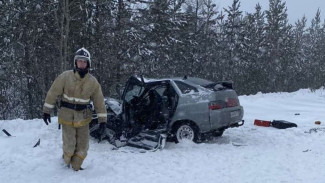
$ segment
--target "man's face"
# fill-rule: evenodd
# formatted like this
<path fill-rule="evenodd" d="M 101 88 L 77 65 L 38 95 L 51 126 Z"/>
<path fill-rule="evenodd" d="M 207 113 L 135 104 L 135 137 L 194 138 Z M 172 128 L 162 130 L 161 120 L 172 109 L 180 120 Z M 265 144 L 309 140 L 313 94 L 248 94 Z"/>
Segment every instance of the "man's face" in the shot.
<path fill-rule="evenodd" d="M 77 67 L 80 69 L 85 69 L 87 66 L 87 62 L 88 61 L 79 59 L 75 62 L 77 63 Z"/>

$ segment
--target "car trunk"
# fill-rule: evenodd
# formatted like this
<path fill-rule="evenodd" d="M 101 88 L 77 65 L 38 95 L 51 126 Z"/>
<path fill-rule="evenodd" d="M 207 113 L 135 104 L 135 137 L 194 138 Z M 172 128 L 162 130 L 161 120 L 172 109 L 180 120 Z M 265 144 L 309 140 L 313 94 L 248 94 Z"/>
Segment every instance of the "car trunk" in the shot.
<path fill-rule="evenodd" d="M 243 115 L 243 110 L 239 102 L 238 96 L 235 90 L 233 90 L 233 82 L 224 81 L 222 82 L 218 82 L 210 83 L 202 86 L 204 87 L 213 91 L 214 91 L 215 95 L 214 97 L 209 104 L 209 116 L 211 128 L 213 130 L 222 128 L 226 128 L 231 125 L 240 121 Z"/>
<path fill-rule="evenodd" d="M 235 91 L 230 89 L 226 89 L 228 90 L 224 90 L 216 91 L 215 99 L 217 100 L 210 102 L 209 107 L 210 119 L 211 129 L 217 129 L 222 127 L 226 127 L 230 125 L 240 121 L 241 120 L 242 112 L 242 108 L 239 103 L 238 97 Z"/>

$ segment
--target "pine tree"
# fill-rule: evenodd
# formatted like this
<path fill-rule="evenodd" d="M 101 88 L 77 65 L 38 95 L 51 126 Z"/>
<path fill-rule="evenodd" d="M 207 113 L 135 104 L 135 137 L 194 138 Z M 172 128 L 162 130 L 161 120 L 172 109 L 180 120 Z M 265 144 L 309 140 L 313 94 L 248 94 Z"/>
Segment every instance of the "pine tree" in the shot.
<path fill-rule="evenodd" d="M 293 30 L 294 42 L 293 47 L 293 51 L 295 54 L 293 57 L 292 64 L 291 62 L 292 69 L 291 67 L 292 72 L 291 73 L 292 75 L 290 83 L 290 91 L 294 91 L 300 88 L 308 88 L 308 79 L 310 76 L 310 66 L 307 60 L 306 59 L 306 38 L 307 34 L 306 29 L 306 24 L 307 20 L 305 16 L 302 19 L 297 21 Z"/>
<path fill-rule="evenodd" d="M 312 20 L 311 27 L 307 30 L 309 34 L 307 38 L 306 59 L 309 63 L 310 67 L 311 67 L 309 71 L 310 73 L 309 87 L 315 89 L 320 88 L 318 87 L 324 86 L 324 67 L 325 62 L 324 60 L 325 58 L 323 49 L 325 48 L 324 45 L 324 39 L 325 33 L 324 26 L 321 25 L 321 23 L 320 11 L 319 8 L 314 19 Z"/>
<path fill-rule="evenodd" d="M 267 56 L 265 62 L 266 69 L 270 74 L 268 80 L 269 85 L 267 88 L 268 93 L 269 92 L 281 91 L 286 87 L 284 86 L 289 84 L 285 78 L 287 70 L 289 69 L 288 64 L 289 60 L 287 58 L 288 53 L 289 49 L 288 46 L 290 39 L 291 27 L 288 23 L 287 14 L 287 9 L 284 1 L 282 4 L 281 0 L 269 0 L 270 4 L 269 8 L 266 12 L 267 23 L 265 28 L 266 30 L 266 42 L 268 43 L 266 48 L 267 52 Z"/>
<path fill-rule="evenodd" d="M 179 27 L 178 29 L 179 24 L 175 20 L 174 9 L 170 8 L 172 2 L 167 0 L 154 0 L 149 6 L 147 10 L 143 10 L 142 13 L 143 14 L 142 25 L 145 25 L 143 29 L 143 39 L 145 42 L 145 47 L 143 48 L 146 52 L 144 56 L 143 62 L 142 69 L 145 73 L 143 74 L 153 77 L 158 77 L 159 75 L 163 75 L 167 76 L 171 74 L 170 69 L 174 67 L 171 56 L 174 50 L 173 49 L 179 40 L 178 35 Z"/>
<path fill-rule="evenodd" d="M 241 89 L 239 92 L 243 94 L 250 94 L 259 91 L 264 91 L 264 86 L 268 85 L 267 80 L 268 73 L 266 72 L 263 61 L 265 58 L 266 41 L 265 38 L 265 14 L 261 10 L 262 8 L 258 3 L 255 7 L 255 13 L 251 14 L 247 14 L 244 19 L 245 23 L 244 28 L 245 39 L 243 41 L 243 53 L 241 62 L 242 66 L 241 81 L 237 84 Z"/>
<path fill-rule="evenodd" d="M 223 26 L 222 35 L 223 39 L 222 43 L 224 48 L 224 53 L 222 63 L 224 66 L 224 70 L 223 79 L 230 80 L 235 80 L 240 79 L 240 70 L 242 67 L 241 63 L 243 54 L 243 47 L 246 45 L 243 45 L 244 36 L 243 29 L 244 23 L 242 17 L 242 11 L 239 10 L 240 4 L 239 0 L 234 0 L 232 4 L 228 9 L 224 9 L 227 14 L 227 21 L 226 19 Z"/>

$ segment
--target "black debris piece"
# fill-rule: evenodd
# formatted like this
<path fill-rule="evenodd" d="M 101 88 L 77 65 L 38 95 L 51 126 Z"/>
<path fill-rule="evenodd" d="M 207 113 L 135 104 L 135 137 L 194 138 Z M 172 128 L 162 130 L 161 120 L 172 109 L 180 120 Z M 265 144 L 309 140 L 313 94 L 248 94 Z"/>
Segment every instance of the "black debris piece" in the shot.
<path fill-rule="evenodd" d="M 32 147 L 34 148 L 40 145 L 40 138 L 35 145 Z"/>
<path fill-rule="evenodd" d="M 271 122 L 271 126 L 275 128 L 282 129 L 290 128 L 293 127 L 297 127 L 297 124 L 283 120 L 274 120 Z"/>
<path fill-rule="evenodd" d="M 4 129 L 2 130 L 7 136 L 11 136 L 11 134 Z"/>

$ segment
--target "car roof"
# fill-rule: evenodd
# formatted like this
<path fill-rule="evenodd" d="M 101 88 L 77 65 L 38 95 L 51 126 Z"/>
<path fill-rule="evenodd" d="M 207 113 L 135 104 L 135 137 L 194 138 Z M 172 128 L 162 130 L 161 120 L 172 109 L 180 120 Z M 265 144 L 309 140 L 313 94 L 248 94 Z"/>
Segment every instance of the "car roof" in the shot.
<path fill-rule="evenodd" d="M 153 82 L 162 81 L 170 80 L 177 81 L 181 81 L 187 83 L 191 83 L 197 85 L 203 86 L 214 83 L 215 82 L 213 82 L 209 80 L 204 79 L 196 77 L 185 77 L 187 78 L 181 77 L 174 77 L 172 78 L 158 78 L 160 79 L 154 78 L 143 78 L 145 83 L 149 83 Z M 141 78 L 139 77 L 136 78 L 140 81 L 141 81 Z"/>

